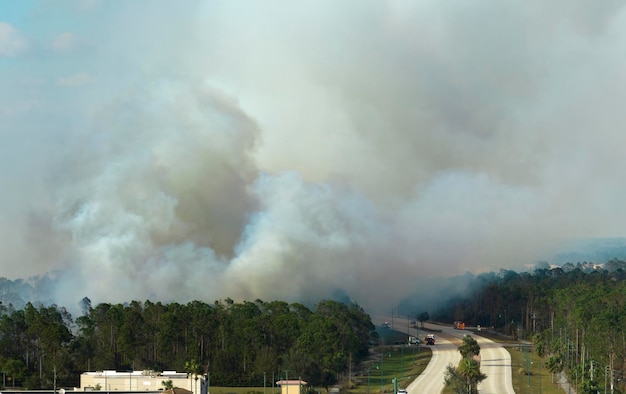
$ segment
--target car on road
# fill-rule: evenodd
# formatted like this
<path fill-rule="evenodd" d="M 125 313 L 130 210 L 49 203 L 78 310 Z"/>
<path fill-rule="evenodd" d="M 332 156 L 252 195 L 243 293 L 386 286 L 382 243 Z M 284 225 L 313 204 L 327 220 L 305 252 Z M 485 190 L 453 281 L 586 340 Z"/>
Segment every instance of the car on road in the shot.
<path fill-rule="evenodd" d="M 409 336 L 407 341 L 408 345 L 418 345 L 422 342 L 421 341 L 419 338 L 413 336 Z"/>
<path fill-rule="evenodd" d="M 397 392 L 397 394 L 408 394 L 407 390 L 405 389 L 398 389 Z"/>
<path fill-rule="evenodd" d="M 435 345 L 435 336 L 432 334 L 430 334 L 426 336 L 425 340 L 427 345 Z"/>

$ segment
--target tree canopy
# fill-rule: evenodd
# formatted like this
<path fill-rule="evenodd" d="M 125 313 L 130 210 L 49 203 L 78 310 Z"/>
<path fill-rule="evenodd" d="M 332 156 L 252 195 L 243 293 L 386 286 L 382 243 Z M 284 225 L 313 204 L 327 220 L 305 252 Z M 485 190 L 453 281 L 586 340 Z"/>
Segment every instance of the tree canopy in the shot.
<path fill-rule="evenodd" d="M 51 388 L 55 368 L 59 386 L 78 386 L 79 375 L 86 370 L 170 370 L 187 371 L 193 378 L 202 374 L 206 365 L 210 370 L 212 384 L 230 386 L 263 386 L 264 374 L 288 370 L 314 385 L 327 384 L 349 368 L 349 359 L 356 363 L 367 355 L 367 346 L 374 329 L 369 315 L 357 304 L 345 304 L 328 300 L 320 301 L 312 310 L 299 303 L 288 304 L 282 301 L 245 301 L 238 303 L 228 299 L 209 304 L 195 300 L 186 304 L 135 301 L 125 304 L 100 304 L 93 306 L 87 297 L 80 302 L 84 314 L 74 320 L 62 307 L 27 304 L 23 310 L 0 308 L 0 367 L 15 384 L 29 388 Z"/>
<path fill-rule="evenodd" d="M 475 339 L 471 335 L 466 335 L 462 338 L 462 342 L 459 346 L 458 349 L 461 354 L 462 358 L 459 364 L 456 368 L 450 364 L 446 369 L 444 381 L 446 386 L 456 394 L 470 394 L 477 393 L 477 385 L 488 376 L 481 372 L 479 363 L 473 358 L 480 354 L 480 347 Z"/>
<path fill-rule="evenodd" d="M 462 358 L 471 358 L 479 355 L 480 351 L 480 347 L 477 341 L 471 335 L 466 335 L 462 338 L 462 342 L 458 349 L 461 354 Z"/>
<path fill-rule="evenodd" d="M 599 387 L 604 390 L 604 376 L 608 377 L 607 386 L 613 385 L 625 391 L 626 360 L 626 263 L 615 258 L 603 266 L 586 262 L 550 268 L 542 265 L 532 272 L 516 272 L 507 270 L 476 276 L 469 286 L 472 290 L 465 294 L 457 296 L 441 308 L 432 311 L 433 319 L 444 322 L 463 321 L 470 326 L 479 326 L 501 332 L 518 340 L 532 343 L 539 356 L 545 359 L 546 367 L 553 372 L 565 372 L 572 381 L 580 382 L 580 387 Z M 591 371 L 591 360 L 594 366 Z"/>

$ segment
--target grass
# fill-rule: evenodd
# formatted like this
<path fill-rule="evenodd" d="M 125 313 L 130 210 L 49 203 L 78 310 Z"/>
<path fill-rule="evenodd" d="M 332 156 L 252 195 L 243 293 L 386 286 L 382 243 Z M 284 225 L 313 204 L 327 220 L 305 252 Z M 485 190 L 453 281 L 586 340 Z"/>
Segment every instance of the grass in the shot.
<path fill-rule="evenodd" d="M 550 372 L 541 363 L 541 358 L 531 350 L 526 353 L 523 348 L 520 352 L 519 347 L 511 346 L 507 346 L 506 349 L 511 356 L 512 384 L 516 394 L 562 394 L 565 392 L 552 382 L 552 377 Z M 495 335 L 491 335 L 487 332 L 480 332 L 479 335 L 486 337 L 496 342 L 503 344 L 515 345 L 515 343 L 506 337 Z M 442 394 L 453 394 L 452 390 L 445 388 Z M 530 369 L 530 375 L 526 374 L 527 369 Z"/>
<path fill-rule="evenodd" d="M 270 381 L 270 386 L 265 388 L 265 392 L 263 387 L 210 387 L 210 394 L 265 394 L 280 394 L 281 390 L 280 386 L 276 386 L 272 389 Z"/>
<path fill-rule="evenodd" d="M 353 373 L 352 383 L 348 393 L 355 394 L 393 392 L 394 387 L 392 379 L 397 378 L 397 388 L 406 388 L 414 379 L 420 375 L 429 363 L 432 353 L 430 348 L 424 347 L 381 346 L 377 350 L 371 360 L 361 365 L 358 373 Z M 385 355 L 384 359 L 380 356 Z"/>
<path fill-rule="evenodd" d="M 563 394 L 564 392 L 556 383 L 552 383 L 552 374 L 542 364 L 541 358 L 530 348 L 526 351 L 515 346 L 516 342 L 504 336 L 498 335 L 492 335 L 488 332 L 480 332 L 479 335 L 486 337 L 494 341 L 506 345 L 510 345 L 505 347 L 511 357 L 512 383 L 514 390 L 516 394 L 534 394 L 538 393 L 547 394 Z M 527 370 L 530 370 L 530 375 L 526 374 Z"/>
<path fill-rule="evenodd" d="M 382 392 L 392 393 L 394 389 L 392 379 L 398 378 L 398 388 L 405 388 L 416 378 L 421 374 L 428 364 L 432 355 L 431 349 L 426 346 L 419 347 L 419 353 L 416 347 L 380 346 L 374 350 L 372 358 L 352 371 L 351 388 L 347 391 L 351 394 L 381 394 L 381 371 L 382 373 Z M 562 390 L 552 383 L 551 373 L 544 367 L 540 368 L 542 360 L 532 351 L 526 353 L 515 347 L 506 347 L 511 356 L 512 368 L 512 382 L 516 394 L 564 394 Z M 271 383 L 267 388 L 259 387 L 211 387 L 210 394 L 280 394 L 280 387 L 271 388 Z M 499 343 L 511 343 L 511 341 L 499 336 L 491 336 L 484 332 L 479 333 Z M 450 389 L 444 389 L 443 394 L 454 394 Z M 530 366 L 530 376 L 524 373 Z M 381 354 L 386 355 L 381 364 Z"/>
<path fill-rule="evenodd" d="M 381 376 L 383 391 L 389 393 L 393 393 L 393 377 L 398 379 L 398 388 L 406 388 L 414 379 L 420 375 L 429 363 L 432 353 L 430 348 L 421 347 L 418 351 L 417 347 L 381 346 L 373 352 L 373 358 L 359 366 L 357 370 L 353 370 L 351 387 L 347 392 L 354 394 L 381 393 Z M 273 389 L 271 385 L 264 389 L 260 387 L 210 387 L 210 394 L 280 394 L 280 387 L 275 386 Z M 381 354 L 387 355 L 381 363 Z"/>
<path fill-rule="evenodd" d="M 512 367 L 512 382 L 516 394 L 534 394 L 538 393 L 549 394 L 563 394 L 564 391 L 555 384 L 552 383 L 552 374 L 542 365 L 540 357 L 535 352 L 520 350 L 512 347 L 507 349 L 511 355 Z M 525 372 L 530 369 L 530 376 Z"/>

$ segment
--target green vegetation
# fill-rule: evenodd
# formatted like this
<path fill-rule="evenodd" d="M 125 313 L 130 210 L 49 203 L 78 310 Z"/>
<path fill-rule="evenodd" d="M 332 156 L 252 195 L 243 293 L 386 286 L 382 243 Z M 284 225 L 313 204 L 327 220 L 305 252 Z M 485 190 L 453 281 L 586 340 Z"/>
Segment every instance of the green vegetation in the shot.
<path fill-rule="evenodd" d="M 268 394 L 273 379 L 298 376 L 315 387 L 328 388 L 340 381 L 354 393 L 376 392 L 382 390 L 391 392 L 393 378 L 399 378 L 399 387 L 405 387 L 425 366 L 431 354 L 424 348 L 414 356 L 411 347 L 387 346 L 396 341 L 389 330 L 379 337 L 369 317 L 359 305 L 322 301 L 312 310 L 298 303 L 256 301 L 236 303 L 229 299 L 211 304 L 195 301 L 185 304 L 167 304 L 135 301 L 125 304 L 100 304 L 94 307 L 86 297 L 82 303 L 84 314 L 75 319 L 62 307 L 27 304 L 20 310 L 0 303 L 0 367 L 8 387 L 52 388 L 54 376 L 58 387 L 78 386 L 79 373 L 89 370 L 186 370 L 194 379 L 210 368 L 213 394 L 223 387 L 263 387 Z M 514 387 L 521 392 L 538 392 L 540 380 L 543 392 L 550 392 L 551 373 L 563 371 L 577 393 L 602 392 L 613 383 L 616 393 L 626 393 L 626 262 L 613 260 L 601 269 L 590 264 L 566 265 L 561 268 L 540 268 L 531 273 L 504 271 L 476 276 L 470 291 L 431 311 L 415 314 L 420 324 L 427 318 L 443 322 L 464 321 L 469 326 L 481 325 L 485 330 L 502 334 L 521 344 L 528 344 L 530 351 L 522 363 L 517 358 L 519 351 L 512 351 Z M 463 382 L 464 387 L 474 386 L 481 374 L 469 357 L 476 352 L 470 344 L 460 347 L 466 361 L 448 372 L 451 378 Z M 380 344 L 379 351 L 369 352 L 369 344 Z M 526 375 L 526 367 L 532 368 L 532 374 Z"/>
<path fill-rule="evenodd" d="M 560 389 L 557 384 L 553 382 L 553 376 L 546 366 L 546 362 L 541 363 L 541 358 L 532 346 L 520 346 L 519 342 L 516 343 L 500 335 L 492 335 L 487 331 L 483 331 L 477 334 L 479 334 L 492 340 L 504 344 L 511 357 L 512 384 L 516 393 L 521 394 L 528 393 L 559 394 L 563 394 L 563 390 Z M 530 370 L 530 376 L 526 373 Z M 554 376 L 554 381 L 556 383 L 556 376 Z M 444 394 L 449 394 L 445 391 Z"/>
<path fill-rule="evenodd" d="M 281 394 L 281 387 L 277 386 L 272 387 L 271 382 L 268 381 L 265 389 L 263 386 L 259 387 L 211 387 L 210 394 Z"/>
<path fill-rule="evenodd" d="M 398 388 L 405 388 L 416 378 L 421 374 L 428 364 L 432 355 L 431 349 L 426 347 L 418 348 L 415 346 L 382 346 L 374 350 L 369 360 L 361 364 L 358 370 L 353 375 L 350 393 L 358 394 L 387 392 L 388 393 L 393 392 L 393 384 L 392 379 L 396 378 L 397 382 Z"/>
<path fill-rule="evenodd" d="M 545 358 L 545 368 L 554 372 L 563 370 L 577 393 L 601 391 L 611 384 L 611 375 L 615 386 L 614 394 L 625 392 L 626 356 L 626 262 L 613 260 L 602 269 L 591 264 L 565 265 L 561 268 L 546 268 L 536 269 L 533 274 L 504 271 L 482 275 L 476 278 L 471 292 L 463 297 L 457 297 L 445 307 L 433 313 L 434 319 L 445 322 L 464 321 L 470 325 L 493 329 L 509 336 L 515 341 L 528 342 L 533 345 L 536 353 Z"/>
<path fill-rule="evenodd" d="M 287 369 L 290 377 L 297 376 L 317 387 L 328 387 L 369 356 L 367 343 L 377 340 L 370 317 L 357 304 L 344 304 L 333 301 L 320 301 L 312 311 L 301 304 L 278 301 L 268 302 L 261 301 L 236 303 L 229 299 L 211 304 L 195 301 L 185 304 L 168 304 L 134 301 L 129 304 L 102 304 L 92 307 L 88 299 L 83 299 L 84 314 L 74 321 L 63 308 L 38 306 L 28 303 L 22 311 L 0 305 L 0 367 L 11 386 L 27 388 L 51 388 L 55 376 L 57 387 L 78 386 L 80 373 L 89 370 L 172 370 L 185 371 L 193 378 L 198 378 L 208 365 L 214 386 L 246 386 L 263 387 L 264 382 L 271 384 L 270 378 L 275 373 L 276 379 L 285 378 Z"/>
<path fill-rule="evenodd" d="M 556 383 L 552 383 L 552 374 L 541 362 L 541 358 L 532 349 L 520 350 L 517 348 L 509 348 L 508 350 L 511 355 L 512 375 L 512 382 L 516 394 L 534 394 L 538 393 L 549 394 L 563 394 L 563 390 L 558 387 Z"/>
<path fill-rule="evenodd" d="M 481 372 L 479 362 L 474 358 L 480 354 L 480 347 L 475 339 L 469 335 L 465 335 L 462 339 L 461 345 L 457 348 L 461 354 L 462 358 L 458 366 L 448 365 L 445 374 L 445 387 L 455 394 L 474 394 L 478 392 L 477 385 L 488 376 Z"/>

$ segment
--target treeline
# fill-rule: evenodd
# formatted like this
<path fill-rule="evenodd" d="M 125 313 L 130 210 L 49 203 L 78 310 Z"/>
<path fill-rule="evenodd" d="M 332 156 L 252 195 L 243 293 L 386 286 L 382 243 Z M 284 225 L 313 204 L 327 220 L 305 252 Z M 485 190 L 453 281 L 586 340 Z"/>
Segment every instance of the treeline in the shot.
<path fill-rule="evenodd" d="M 28 304 L 18 311 L 0 304 L 0 366 L 6 386 L 20 386 L 28 388 L 71 387 L 78 386 L 81 372 L 101 370 L 165 370 L 189 371 L 190 366 L 208 367 L 212 386 L 264 386 L 264 378 L 271 386 L 271 378 L 285 377 L 281 371 L 289 370 L 289 377 L 300 377 L 315 386 L 329 386 L 350 366 L 367 356 L 369 341 L 376 335 L 369 315 L 357 304 L 346 304 L 328 300 L 319 302 L 312 310 L 301 304 L 278 301 L 267 302 L 261 301 L 236 303 L 229 299 L 211 304 L 195 301 L 186 304 L 134 301 L 127 304 L 100 304 L 93 307 L 86 297 L 81 304 L 84 314 L 74 320 L 63 307 Z"/>
<path fill-rule="evenodd" d="M 590 263 L 569 264 L 556 268 L 538 268 L 532 273 L 519 273 L 511 271 L 502 271 L 498 274 L 492 273 L 476 277 L 473 289 L 469 294 L 452 299 L 444 308 L 432 313 L 435 320 L 451 322 L 462 321 L 471 326 L 481 325 L 485 329 L 491 328 L 521 341 L 532 341 L 535 350 L 543 359 L 547 368 L 554 372 L 564 371 L 578 392 L 593 392 L 614 386 L 616 393 L 626 392 L 625 377 L 626 371 L 626 262 L 614 259 L 600 267 Z"/>

